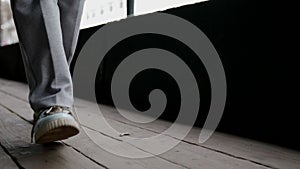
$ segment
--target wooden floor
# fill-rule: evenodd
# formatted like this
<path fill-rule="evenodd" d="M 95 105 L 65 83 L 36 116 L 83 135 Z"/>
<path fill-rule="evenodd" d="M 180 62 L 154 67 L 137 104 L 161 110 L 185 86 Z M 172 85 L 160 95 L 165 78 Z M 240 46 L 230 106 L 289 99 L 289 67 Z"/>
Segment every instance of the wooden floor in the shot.
<path fill-rule="evenodd" d="M 133 145 L 124 137 L 107 133 L 97 126 L 87 123 L 82 125 L 83 129 L 93 134 L 93 138 L 97 138 L 98 145 L 87 136 L 86 132 L 81 131 L 80 135 L 68 140 L 46 145 L 38 145 L 30 143 L 30 136 L 32 113 L 27 101 L 28 87 L 23 84 L 11 81 L 0 79 L 0 169 L 22 168 L 35 169 L 61 168 L 80 169 L 84 168 L 141 169 L 175 169 L 179 168 L 212 169 L 254 169 L 258 168 L 269 169 L 300 169 L 300 152 L 295 151 L 255 141 L 221 133 L 215 133 L 205 144 L 198 144 L 199 128 L 193 128 L 187 137 L 171 150 L 160 155 L 150 157 L 143 159 L 135 159 L 127 158 L 115 155 L 104 150 L 99 145 L 121 151 L 135 152 L 150 154 L 149 148 L 144 145 Z M 104 107 L 104 114 L 108 122 L 121 133 L 126 132 L 135 137 L 142 137 L 154 135 L 160 133 L 170 126 L 169 122 L 158 120 L 150 124 L 138 125 L 122 118 L 114 109 L 108 107 Z M 91 103 L 81 100 L 77 100 L 77 111 L 82 113 L 92 120 L 95 115 L 90 108 Z M 165 135 L 166 141 L 172 142 L 179 140 L 174 136 Z"/>

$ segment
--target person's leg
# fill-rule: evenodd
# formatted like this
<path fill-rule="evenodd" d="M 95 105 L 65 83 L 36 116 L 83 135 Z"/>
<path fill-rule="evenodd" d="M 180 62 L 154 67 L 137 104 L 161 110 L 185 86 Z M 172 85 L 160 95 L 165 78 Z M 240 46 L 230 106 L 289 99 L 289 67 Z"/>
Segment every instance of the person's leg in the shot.
<path fill-rule="evenodd" d="M 61 22 L 61 18 L 64 18 L 64 10 L 61 14 L 58 5 L 58 0 L 12 0 L 12 8 L 20 42 L 20 46 L 23 58 L 30 90 L 29 99 L 31 106 L 35 112 L 34 123 L 32 131 L 32 135 L 37 143 L 45 143 L 64 139 L 76 135 L 79 131 L 79 126 L 74 118 L 70 109 L 73 105 L 73 87 L 68 63 L 73 55 L 78 35 L 77 31 L 78 19 L 70 19 L 68 28 L 70 32 L 74 32 L 72 36 L 74 36 L 71 43 L 66 40 L 63 34 L 66 30 Z M 77 12 L 82 9 L 69 7 L 70 12 Z M 64 43 L 72 45 L 66 47 Z"/>
<path fill-rule="evenodd" d="M 12 0 L 12 9 L 20 43 L 21 48 L 30 90 L 29 99 L 31 106 L 35 112 L 38 112 L 39 110 L 50 106 L 57 105 L 68 107 L 72 107 L 73 103 L 73 95 L 72 82 L 69 70 L 69 66 L 67 61 L 63 43 L 59 9 L 57 4 L 57 0 Z"/>
<path fill-rule="evenodd" d="M 68 63 L 70 64 L 73 58 L 75 51 L 77 43 L 79 32 L 80 23 L 83 10 L 83 8 L 85 0 L 58 0 L 58 4 L 60 11 L 60 16 L 62 32 L 64 48 Z"/>

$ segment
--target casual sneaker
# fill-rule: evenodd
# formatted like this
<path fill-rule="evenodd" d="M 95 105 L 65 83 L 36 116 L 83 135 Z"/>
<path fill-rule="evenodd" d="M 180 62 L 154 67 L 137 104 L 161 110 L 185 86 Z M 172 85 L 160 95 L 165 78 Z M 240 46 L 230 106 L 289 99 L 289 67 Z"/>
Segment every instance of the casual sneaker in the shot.
<path fill-rule="evenodd" d="M 32 129 L 31 136 L 32 140 L 33 138 L 36 144 L 42 144 L 66 139 L 75 135 L 79 133 L 79 125 L 77 121 L 75 119 L 70 109 L 68 108 L 63 107 L 59 106 L 53 106 L 49 108 L 42 111 L 37 115 L 34 116 L 34 125 Z"/>

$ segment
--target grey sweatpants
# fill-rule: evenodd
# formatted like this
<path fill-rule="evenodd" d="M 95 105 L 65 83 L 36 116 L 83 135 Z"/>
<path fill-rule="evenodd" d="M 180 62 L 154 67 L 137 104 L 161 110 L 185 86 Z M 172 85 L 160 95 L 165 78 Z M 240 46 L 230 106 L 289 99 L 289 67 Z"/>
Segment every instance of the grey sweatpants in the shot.
<path fill-rule="evenodd" d="M 33 110 L 37 112 L 41 109 L 56 105 L 69 107 L 73 107 L 73 89 L 69 66 L 73 57 L 79 33 L 79 27 L 83 8 L 84 0 L 11 0 L 12 9 L 17 30 L 23 59 L 30 90 L 29 97 L 30 104 Z"/>

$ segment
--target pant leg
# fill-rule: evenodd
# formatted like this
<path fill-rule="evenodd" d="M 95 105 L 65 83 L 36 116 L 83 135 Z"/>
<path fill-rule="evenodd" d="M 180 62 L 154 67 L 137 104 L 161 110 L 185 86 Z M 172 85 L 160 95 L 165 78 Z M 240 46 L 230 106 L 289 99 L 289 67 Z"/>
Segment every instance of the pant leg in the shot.
<path fill-rule="evenodd" d="M 11 0 L 12 9 L 20 43 L 20 46 L 30 89 L 29 100 L 32 108 L 36 112 L 42 108 L 48 107 L 54 105 L 58 105 L 70 107 L 73 105 L 73 89 L 71 77 L 65 51 L 63 45 L 62 32 L 60 20 L 60 14 L 57 0 Z"/>
<path fill-rule="evenodd" d="M 79 32 L 79 28 L 83 10 L 83 8 L 85 0 L 58 0 L 58 4 L 60 11 L 61 29 L 62 27 L 63 42 L 66 55 L 68 63 L 70 64 L 74 55 L 77 43 Z"/>

